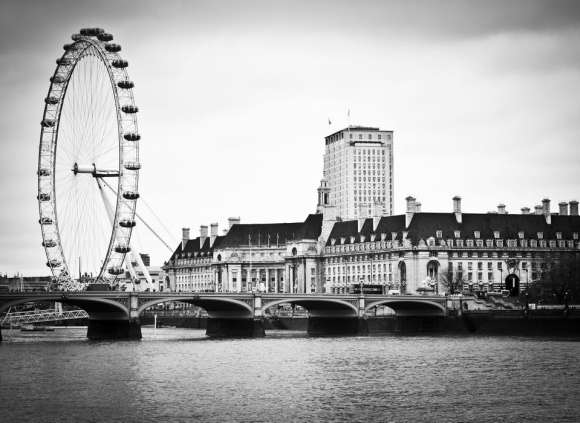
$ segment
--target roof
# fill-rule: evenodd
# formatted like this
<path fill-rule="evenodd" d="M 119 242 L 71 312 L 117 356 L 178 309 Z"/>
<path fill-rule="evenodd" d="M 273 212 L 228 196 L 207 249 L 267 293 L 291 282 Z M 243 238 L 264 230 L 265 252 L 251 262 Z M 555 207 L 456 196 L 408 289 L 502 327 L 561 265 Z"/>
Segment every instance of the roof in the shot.
<path fill-rule="evenodd" d="M 326 139 L 333 136 L 345 131 L 351 130 L 358 131 L 362 130 L 366 131 L 370 131 L 377 132 L 375 131 L 388 132 L 392 132 L 392 130 L 381 130 L 380 128 L 376 127 L 372 127 L 356 125 L 349 125 L 349 126 L 339 130 L 325 137 L 325 139 Z"/>
<path fill-rule="evenodd" d="M 213 252 L 213 249 L 217 247 L 222 240 L 223 240 L 224 236 L 216 236 L 216 238 L 213 245 L 210 246 L 211 239 L 208 235 L 205 239 L 202 245 L 200 247 L 200 237 L 188 240 L 186 244 L 184 249 L 182 249 L 182 243 L 180 243 L 174 251 L 170 259 L 171 260 L 178 258 L 179 255 L 183 253 L 193 255 L 199 253 L 208 253 Z"/>
<path fill-rule="evenodd" d="M 281 223 L 251 224 L 234 224 L 230 229 L 226 235 L 216 237 L 214 244 L 210 248 L 210 237 L 207 236 L 200 248 L 200 237 L 188 240 L 183 251 L 181 242 L 177 247 L 169 260 L 173 260 L 183 253 L 187 254 L 210 253 L 219 248 L 227 248 L 246 247 L 251 244 L 253 246 L 277 245 L 284 245 L 288 242 L 296 240 L 317 240 L 320 235 L 322 227 L 322 214 L 309 214 L 304 222 Z"/>
<path fill-rule="evenodd" d="M 519 238 L 519 232 L 523 232 L 525 237 L 529 239 L 537 239 L 540 231 L 544 239 L 555 239 L 557 231 L 562 233 L 562 239 L 571 239 L 573 233 L 580 233 L 580 216 L 551 215 L 551 224 L 546 223 L 546 218 L 542 215 L 529 214 L 525 215 L 505 214 L 482 214 L 462 213 L 462 222 L 458 223 L 454 213 L 424 213 L 420 212 L 414 214 L 409 227 L 405 229 L 405 215 L 381 217 L 375 230 L 373 228 L 373 219 L 366 219 L 363 223 L 359 233 L 358 228 L 358 220 L 338 222 L 334 225 L 326 244 L 331 245 L 331 239 L 345 238 L 345 244 L 351 243 L 350 238 L 355 237 L 354 242 L 360 242 L 360 236 L 370 237 L 371 234 L 379 235 L 383 233 L 388 235 L 387 239 L 392 240 L 392 233 L 396 234 L 395 239 L 402 240 L 403 232 L 407 232 L 406 237 L 414 244 L 418 243 L 421 239 L 425 240 L 431 237 L 436 237 L 436 231 L 442 231 L 442 239 L 455 238 L 455 231 L 460 231 L 461 238 L 474 238 L 474 232 L 478 231 L 481 239 L 493 239 L 495 231 L 499 231 L 501 239 L 514 239 Z"/>
<path fill-rule="evenodd" d="M 219 244 L 219 248 L 232 248 L 251 245 L 255 246 L 273 244 L 283 245 L 290 241 L 308 239 L 318 239 L 322 226 L 322 214 L 310 214 L 304 222 L 282 223 L 254 224 L 237 224 L 233 225 L 224 237 L 223 241 Z"/>

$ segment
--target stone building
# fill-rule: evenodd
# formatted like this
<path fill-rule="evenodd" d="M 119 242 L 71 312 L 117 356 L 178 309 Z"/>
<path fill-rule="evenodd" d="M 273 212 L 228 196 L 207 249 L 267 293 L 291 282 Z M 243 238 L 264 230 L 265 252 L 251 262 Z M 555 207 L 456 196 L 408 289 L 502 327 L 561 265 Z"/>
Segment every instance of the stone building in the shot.
<path fill-rule="evenodd" d="M 200 236 L 189 240 L 189 229 L 183 229 L 183 240 L 164 267 L 169 279 L 169 284 L 177 291 L 210 292 L 293 292 L 297 293 L 314 292 L 322 292 L 322 273 L 319 257 L 324 244 L 320 237 L 322 230 L 323 218 L 322 214 L 313 214 L 308 216 L 304 222 L 264 224 L 241 224 L 239 218 L 230 218 L 227 232 L 221 236 L 217 236 L 218 224 L 211 224 L 211 234 L 208 238 L 206 225 L 200 228 Z"/>
<path fill-rule="evenodd" d="M 453 210 L 449 213 L 423 213 L 413 197 L 407 197 L 407 214 L 337 222 L 328 236 L 322 257 L 325 292 L 346 292 L 350 286 L 357 284 L 376 284 L 409 293 L 415 293 L 423 289 L 441 293 L 444 289 L 441 277 L 463 280 L 463 289 L 489 291 L 498 291 L 516 283 L 519 290 L 538 279 L 548 262 L 558 258 L 561 253 L 580 252 L 578 236 L 580 232 L 580 220 L 577 201 L 570 202 L 570 212 L 566 203 L 560 203 L 560 213 L 551 213 L 549 200 L 545 198 L 534 214 L 530 214 L 528 208 L 522 209 L 522 214 L 508 214 L 503 204 L 499 204 L 497 212 L 482 214 L 462 213 L 460 197 L 453 197 Z"/>

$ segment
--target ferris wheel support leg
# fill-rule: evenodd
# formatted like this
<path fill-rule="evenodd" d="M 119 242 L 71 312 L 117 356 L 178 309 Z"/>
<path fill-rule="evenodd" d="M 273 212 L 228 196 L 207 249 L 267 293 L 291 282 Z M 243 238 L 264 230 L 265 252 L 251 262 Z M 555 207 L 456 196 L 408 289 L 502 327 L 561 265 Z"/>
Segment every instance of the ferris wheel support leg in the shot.
<path fill-rule="evenodd" d="M 146 268 L 139 253 L 134 250 L 132 246 L 131 248 L 131 252 L 138 265 L 146 279 L 148 286 L 151 292 L 153 289 L 152 280 L 147 268 Z"/>

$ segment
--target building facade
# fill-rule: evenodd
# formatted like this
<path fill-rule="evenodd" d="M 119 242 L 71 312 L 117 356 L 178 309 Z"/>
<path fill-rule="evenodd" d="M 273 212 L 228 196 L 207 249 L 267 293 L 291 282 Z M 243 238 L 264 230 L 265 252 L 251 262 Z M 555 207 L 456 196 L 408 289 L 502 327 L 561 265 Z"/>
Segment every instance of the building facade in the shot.
<path fill-rule="evenodd" d="M 393 173 L 393 131 L 384 131 L 374 127 L 350 126 L 325 137 L 325 146 L 323 177 L 320 188 L 325 188 L 328 195 L 328 204 L 336 207 L 337 216 L 345 220 L 376 216 L 392 215 L 394 206 Z"/>
<path fill-rule="evenodd" d="M 549 264 L 565 254 L 580 254 L 578 202 L 560 203 L 560 212 L 552 213 L 547 198 L 531 215 L 526 207 L 521 214 L 508 214 L 502 204 L 494 213 L 462 213 L 460 197 L 453 197 L 453 209 L 447 213 L 424 213 L 413 197 L 407 197 L 407 212 L 402 215 L 340 220 L 326 219 L 323 213 L 309 215 L 304 222 L 272 224 L 240 224 L 238 220 L 230 220 L 230 227 L 225 235 L 217 237 L 217 225 L 212 225 L 212 236 L 207 237 L 207 227 L 201 226 L 199 238 L 189 239 L 189 230 L 184 230 L 183 240 L 164 267 L 170 279 L 166 285 L 178 291 L 320 293 L 345 293 L 361 285 L 380 286 L 385 293 L 391 290 L 413 294 L 427 290 L 442 294 L 447 290 L 445 280 L 460 280 L 463 290 L 499 292 L 515 282 L 519 291 L 539 279 Z M 322 205 L 321 210 L 334 212 L 334 207 Z"/>
<path fill-rule="evenodd" d="M 416 199 L 408 197 L 406 215 L 337 222 L 329 235 L 322 257 L 325 292 L 345 292 L 352 286 L 358 284 L 384 285 L 384 291 L 394 289 L 406 293 L 416 293 L 422 290 L 431 290 L 442 294 L 446 288 L 443 278 L 459 280 L 464 290 L 497 291 L 510 288 L 509 284 L 517 284 L 517 291 L 524 290 L 528 285 L 539 279 L 550 263 L 557 262 L 560 256 L 567 254 L 580 255 L 578 201 L 570 202 L 570 212 L 566 203 L 560 203 L 560 213 L 551 213 L 548 199 L 531 214 L 527 208 L 522 209 L 522 214 L 507 214 L 504 205 L 498 205 L 498 212 L 482 214 L 461 213 L 461 197 L 453 197 L 453 211 L 449 213 L 424 213 L 417 210 Z"/>
<path fill-rule="evenodd" d="M 189 239 L 189 229 L 183 229 L 183 240 L 163 267 L 169 278 L 168 285 L 181 292 L 271 292 L 298 293 L 323 292 L 323 279 L 320 256 L 324 244 L 320 237 L 323 225 L 323 214 L 313 214 L 308 216 L 304 222 L 264 224 L 241 224 L 239 218 L 230 218 L 227 232 L 221 236 L 217 236 L 218 224 L 212 224 L 211 236 L 207 237 L 207 226 L 200 226 L 200 236 L 193 239 Z"/>

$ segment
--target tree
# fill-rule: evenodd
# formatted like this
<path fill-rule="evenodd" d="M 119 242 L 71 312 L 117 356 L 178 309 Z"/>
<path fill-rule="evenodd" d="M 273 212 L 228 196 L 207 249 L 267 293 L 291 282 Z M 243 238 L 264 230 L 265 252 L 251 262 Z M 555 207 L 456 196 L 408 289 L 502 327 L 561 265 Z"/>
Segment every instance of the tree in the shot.
<path fill-rule="evenodd" d="M 457 274 L 453 275 L 450 271 L 447 275 L 442 274 L 439 278 L 439 281 L 445 290 L 451 295 L 461 293 L 463 289 L 464 283 L 465 285 L 465 280 Z"/>
<path fill-rule="evenodd" d="M 565 304 L 569 302 L 580 302 L 580 253 L 563 253 L 557 256 L 551 256 L 545 259 L 545 269 L 541 274 L 540 278 L 529 286 L 527 292 L 530 301 L 541 301 L 547 303 Z"/>

